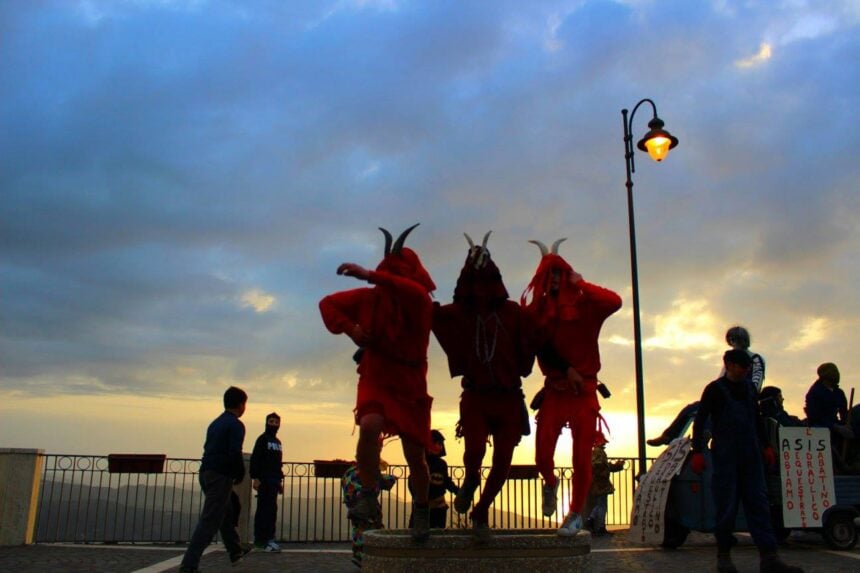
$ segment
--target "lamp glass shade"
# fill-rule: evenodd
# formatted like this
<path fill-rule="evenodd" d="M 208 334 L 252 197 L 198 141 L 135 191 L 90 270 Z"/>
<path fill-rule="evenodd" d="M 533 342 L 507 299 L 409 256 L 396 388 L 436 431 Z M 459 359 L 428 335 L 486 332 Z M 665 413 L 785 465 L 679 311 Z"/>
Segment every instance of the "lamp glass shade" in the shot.
<path fill-rule="evenodd" d="M 650 157 L 654 160 L 658 162 L 662 161 L 668 153 L 671 143 L 670 139 L 659 134 L 658 136 L 647 139 L 644 143 Z"/>

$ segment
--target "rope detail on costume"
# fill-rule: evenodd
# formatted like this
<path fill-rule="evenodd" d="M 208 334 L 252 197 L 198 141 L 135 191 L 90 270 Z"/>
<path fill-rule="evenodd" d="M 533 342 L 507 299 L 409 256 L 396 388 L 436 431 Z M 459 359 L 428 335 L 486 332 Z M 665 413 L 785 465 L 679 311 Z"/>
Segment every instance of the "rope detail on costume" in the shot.
<path fill-rule="evenodd" d="M 476 322 L 476 336 L 475 343 L 477 356 L 482 363 L 489 365 L 493 360 L 496 348 L 499 330 L 501 326 L 501 322 L 497 314 L 494 312 L 485 320 L 479 315 Z M 487 333 L 487 324 L 491 321 L 495 321 L 495 326 L 493 333 L 492 340 L 489 340 Z"/>

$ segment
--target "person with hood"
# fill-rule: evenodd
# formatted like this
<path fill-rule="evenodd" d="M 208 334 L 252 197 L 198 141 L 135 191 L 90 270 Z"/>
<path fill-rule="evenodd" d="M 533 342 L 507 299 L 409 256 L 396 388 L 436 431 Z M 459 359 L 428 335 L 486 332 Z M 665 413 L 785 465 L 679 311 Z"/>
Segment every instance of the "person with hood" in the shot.
<path fill-rule="evenodd" d="M 848 406 L 844 391 L 839 387 L 840 379 L 840 373 L 837 366 L 833 363 L 823 363 L 817 369 L 818 378 L 811 386 L 805 398 L 805 410 L 809 427 L 826 427 L 839 436 L 850 437 L 850 430 L 846 425 Z"/>
<path fill-rule="evenodd" d="M 610 477 L 611 473 L 621 471 L 624 466 L 624 460 L 609 462 L 605 448 L 608 441 L 603 432 L 599 430 L 595 436 L 594 447 L 592 451 L 592 481 L 589 495 L 593 501 L 593 505 L 586 523 L 586 528 L 596 536 L 603 536 L 609 533 L 606 527 L 606 516 L 608 509 L 608 496 L 616 491 Z"/>
<path fill-rule="evenodd" d="M 557 254 L 558 247 L 564 239 L 558 239 L 550 249 L 538 241 L 531 241 L 541 249 L 542 258 L 534 276 L 521 298 L 521 304 L 528 310 L 539 330 L 540 340 L 545 341 L 537 355 L 538 363 L 545 377 L 540 403 L 536 421 L 536 463 L 543 480 L 543 514 L 548 517 L 555 514 L 559 481 L 555 474 L 554 454 L 559 435 L 565 426 L 570 428 L 573 441 L 573 465 L 572 492 L 569 510 L 558 530 L 559 536 L 574 536 L 583 526 L 581 512 L 590 488 L 592 478 L 591 455 L 597 429 L 600 406 L 597 395 L 598 381 L 597 376 L 601 367 L 598 340 L 603 322 L 622 306 L 621 298 L 614 292 L 586 281 L 570 264 Z"/>
<path fill-rule="evenodd" d="M 282 444 L 277 435 L 280 425 L 280 418 L 277 413 L 273 412 L 266 416 L 265 430 L 256 440 L 250 460 L 249 474 L 252 479 L 252 487 L 257 493 L 257 504 L 254 521 L 254 543 L 256 548 L 269 552 L 280 552 L 280 548 L 275 539 L 277 511 L 277 495 L 283 493 Z"/>
<path fill-rule="evenodd" d="M 415 518 L 412 536 L 415 541 L 425 541 L 429 535 L 429 511 L 428 500 L 429 472 L 425 456 L 425 449 L 434 449 L 430 429 L 432 397 L 427 393 L 427 355 L 433 311 L 430 295 L 436 286 L 415 252 L 402 245 L 414 225 L 405 231 L 393 242 L 390 232 L 381 228 L 386 240 L 384 258 L 373 272 L 353 263 L 342 263 L 336 273 L 368 282 L 373 286 L 334 293 L 323 298 L 319 304 L 323 322 L 332 334 L 346 334 L 359 348 L 355 356 L 359 376 L 354 420 L 359 427 L 356 459 L 362 486 L 355 504 L 349 511 L 349 517 L 373 524 L 380 519 L 377 501 L 381 436 L 399 436 L 410 472 L 410 482 L 413 489 Z"/>
<path fill-rule="evenodd" d="M 430 528 L 446 528 L 448 507 L 446 499 L 446 493 L 455 493 L 459 489 L 449 475 L 448 463 L 443 459 L 446 455 L 446 450 L 444 445 L 445 439 L 442 433 L 435 429 L 430 432 L 434 443 L 438 451 L 427 450 L 426 455 L 430 476 L 429 494 Z M 410 516 L 409 526 L 413 527 L 414 514 Z"/>
<path fill-rule="evenodd" d="M 765 573 L 802 573 L 802 569 L 783 563 L 777 552 L 777 542 L 772 525 L 765 478 L 765 465 L 772 466 L 777 462 L 773 448 L 767 441 L 765 425 L 757 404 L 755 387 L 746 380 L 752 359 L 744 349 L 730 349 L 724 355 L 725 374 L 705 387 L 694 423 L 690 467 L 696 474 L 702 474 L 705 468 L 704 452 L 708 440 L 704 430 L 706 420 L 710 419 L 713 472 L 711 487 L 715 508 L 714 534 L 717 542 L 717 569 L 719 573 L 737 573 L 731 558 L 731 549 L 736 541 L 733 534 L 738 508 L 742 503 L 750 533 L 760 555 L 760 572 Z"/>
<path fill-rule="evenodd" d="M 510 300 L 500 273 L 487 248 L 488 232 L 481 245 L 476 245 L 468 235 L 469 250 L 455 287 L 452 304 L 434 306 L 433 332 L 447 356 L 450 376 L 461 377 L 460 417 L 457 434 L 465 439 L 464 461 L 465 478 L 455 497 L 455 510 L 461 514 L 469 511 L 481 477 L 481 468 L 489 436 L 493 439 L 492 466 L 480 497 L 470 516 L 477 541 L 484 542 L 490 538 L 489 509 L 507 479 L 514 451 L 522 436 L 529 434 L 529 423 L 523 395 L 521 378 L 530 374 L 534 360 L 531 329 L 528 315 L 520 305 Z"/>
<path fill-rule="evenodd" d="M 385 527 L 383 521 L 371 522 L 349 515 L 349 510 L 354 508 L 360 496 L 362 485 L 357 466 L 354 462 L 348 468 L 341 479 L 341 489 L 343 502 L 348 508 L 347 516 L 350 523 L 350 532 L 352 544 L 352 563 L 361 569 L 363 561 L 364 531 L 371 529 L 381 529 Z M 394 475 L 387 473 L 390 465 L 381 458 L 376 486 L 379 491 L 390 491 L 395 485 L 397 479 Z M 375 501 L 380 517 L 382 509 L 378 496 Z"/>

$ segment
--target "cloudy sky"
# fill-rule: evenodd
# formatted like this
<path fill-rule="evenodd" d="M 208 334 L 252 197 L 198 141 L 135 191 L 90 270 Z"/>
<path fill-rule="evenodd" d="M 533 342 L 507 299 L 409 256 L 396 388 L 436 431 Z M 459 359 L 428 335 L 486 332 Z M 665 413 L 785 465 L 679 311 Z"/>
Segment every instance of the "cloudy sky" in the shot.
<path fill-rule="evenodd" d="M 355 377 L 350 340 L 326 333 L 316 303 L 327 293 L 360 285 L 334 273 L 343 260 L 375 267 L 382 254 L 381 225 L 395 232 L 420 221 L 410 240 L 438 284 L 437 301 L 448 302 L 466 251 L 463 231 L 477 237 L 492 228 L 490 247 L 511 293 L 519 296 L 536 267 L 539 252 L 526 240 L 568 237 L 560 251 L 586 278 L 620 292 L 625 306 L 603 326 L 601 376 L 614 393 L 603 405 L 613 431 L 610 453 L 635 455 L 635 406 L 631 280 L 621 109 L 650 97 L 680 145 L 659 165 L 637 151 L 634 178 L 649 436 L 718 374 L 726 327 L 740 322 L 752 331 L 753 348 L 767 359 L 767 383 L 783 387 L 789 411 L 802 415 L 803 398 L 820 362 L 837 362 L 847 389 L 857 381 L 860 262 L 857 114 L 860 102 L 860 6 L 853 0 L 700 1 L 674 0 L 487 2 L 357 0 L 300 2 L 114 1 L 12 2 L 0 6 L 0 447 L 40 447 L 52 453 L 162 452 L 172 456 L 199 456 L 206 424 L 219 412 L 222 391 L 232 383 L 249 391 L 248 436 L 259 434 L 267 411 L 281 412 L 288 460 L 352 456 Z M 459 392 L 435 340 L 430 347 L 434 424 L 448 433 L 452 463 L 463 449 L 452 440 Z M 635 139 L 643 137 L 653 111 L 644 104 L 632 119 Z M 532 438 L 526 438 L 516 460 L 527 464 L 533 455 Z M 542 383 L 534 374 L 524 383 L 530 396 Z"/>

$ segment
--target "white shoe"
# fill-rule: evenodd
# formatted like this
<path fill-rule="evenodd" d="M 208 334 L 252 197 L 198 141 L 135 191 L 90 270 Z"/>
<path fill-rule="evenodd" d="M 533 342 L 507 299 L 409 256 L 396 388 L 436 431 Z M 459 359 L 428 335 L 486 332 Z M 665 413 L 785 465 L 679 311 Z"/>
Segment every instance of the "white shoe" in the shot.
<path fill-rule="evenodd" d="M 281 552 L 281 548 L 280 547 L 275 541 L 276 540 L 270 540 L 266 545 L 264 548 L 265 553 L 266 552 L 272 552 L 276 553 Z"/>
<path fill-rule="evenodd" d="M 543 516 L 550 517 L 556 512 L 557 506 L 557 495 L 560 483 L 558 482 L 553 486 L 543 485 L 542 491 L 543 495 L 542 508 Z"/>
<path fill-rule="evenodd" d="M 580 514 L 570 511 L 565 518 L 561 526 L 557 531 L 557 535 L 564 537 L 571 537 L 576 535 L 578 531 L 582 529 L 583 522 Z"/>

